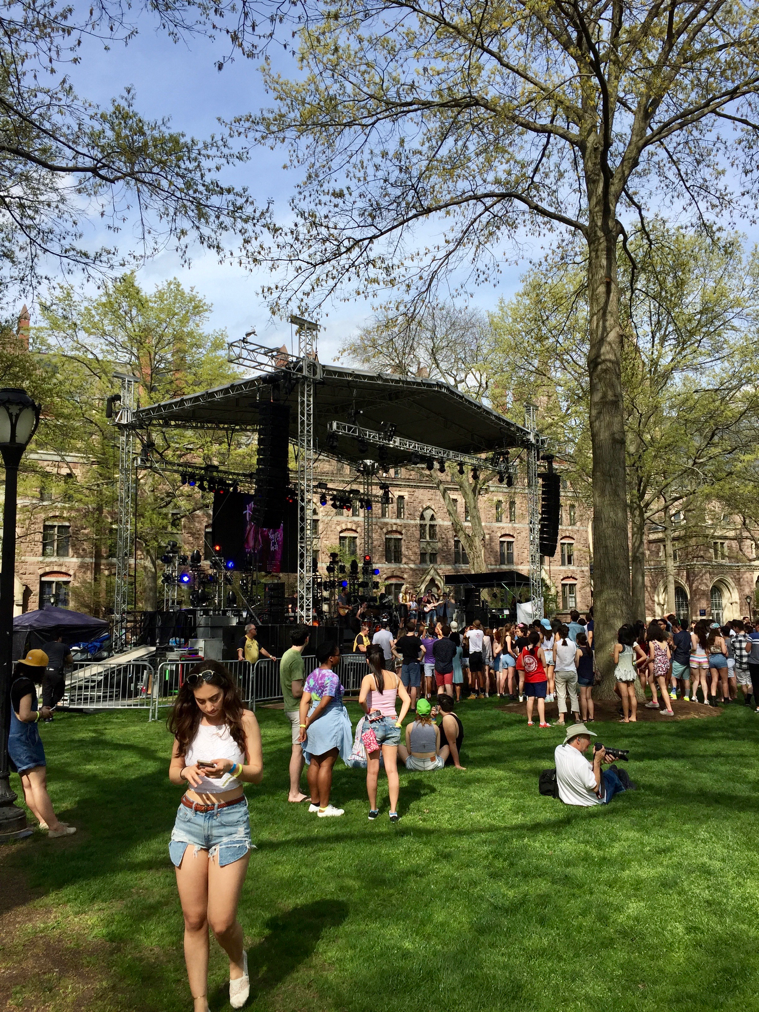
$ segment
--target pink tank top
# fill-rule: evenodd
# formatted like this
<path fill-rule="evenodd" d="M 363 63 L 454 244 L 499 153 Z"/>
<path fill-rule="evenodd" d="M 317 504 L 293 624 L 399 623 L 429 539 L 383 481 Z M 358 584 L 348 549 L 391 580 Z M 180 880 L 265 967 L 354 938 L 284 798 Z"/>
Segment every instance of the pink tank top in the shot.
<path fill-rule="evenodd" d="M 367 701 L 370 710 L 380 711 L 385 716 L 397 719 L 396 708 L 397 688 L 387 688 L 381 693 L 374 689 L 370 690 Z"/>

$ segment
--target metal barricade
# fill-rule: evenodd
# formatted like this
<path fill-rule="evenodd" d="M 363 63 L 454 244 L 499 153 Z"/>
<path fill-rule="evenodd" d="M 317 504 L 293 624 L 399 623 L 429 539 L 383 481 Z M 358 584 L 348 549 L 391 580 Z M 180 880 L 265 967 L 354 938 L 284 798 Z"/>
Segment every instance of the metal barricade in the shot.
<path fill-rule="evenodd" d="M 84 709 L 151 709 L 155 679 L 154 665 L 143 659 L 119 661 L 116 657 L 102 661 L 75 662 L 65 676 L 65 689 L 61 705 Z"/>

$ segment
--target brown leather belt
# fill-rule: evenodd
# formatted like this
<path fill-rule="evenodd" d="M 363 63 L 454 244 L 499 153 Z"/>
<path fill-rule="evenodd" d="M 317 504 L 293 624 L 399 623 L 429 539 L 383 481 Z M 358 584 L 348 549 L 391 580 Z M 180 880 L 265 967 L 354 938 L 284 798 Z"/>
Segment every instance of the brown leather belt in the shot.
<path fill-rule="evenodd" d="M 207 805 L 191 801 L 184 796 L 181 799 L 181 804 L 195 811 L 202 813 L 206 813 L 245 802 L 246 798 L 242 796 L 236 799 L 220 802 L 216 804 Z"/>

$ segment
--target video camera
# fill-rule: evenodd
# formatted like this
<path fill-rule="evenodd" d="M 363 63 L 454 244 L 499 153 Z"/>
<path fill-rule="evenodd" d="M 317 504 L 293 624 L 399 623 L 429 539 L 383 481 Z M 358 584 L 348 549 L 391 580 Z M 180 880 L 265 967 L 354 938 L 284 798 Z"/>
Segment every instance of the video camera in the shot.
<path fill-rule="evenodd" d="M 629 750 L 616 749 L 609 747 L 597 742 L 598 743 L 594 743 L 594 753 L 605 748 L 605 754 L 615 761 L 629 761 Z"/>

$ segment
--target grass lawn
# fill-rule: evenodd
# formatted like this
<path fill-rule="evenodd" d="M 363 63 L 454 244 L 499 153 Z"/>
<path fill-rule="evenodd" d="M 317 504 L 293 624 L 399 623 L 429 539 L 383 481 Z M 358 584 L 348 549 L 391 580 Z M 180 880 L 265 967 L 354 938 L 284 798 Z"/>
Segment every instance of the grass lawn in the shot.
<path fill-rule="evenodd" d="M 267 1012 L 367 1012 L 385 1008 L 429 1012 L 515 1009 L 524 1012 L 620 1012 L 639 1010 L 746 1012 L 759 1009 L 759 827 L 757 808 L 759 716 L 741 706 L 728 707 L 717 719 L 631 725 L 596 723 L 600 741 L 631 749 L 630 773 L 642 789 L 616 798 L 608 808 L 573 809 L 537 793 L 538 772 L 549 764 L 562 732 L 527 727 L 523 716 L 503 712 L 491 701 L 461 703 L 466 772 L 401 773 L 401 823 L 388 821 L 386 788 L 381 780 L 382 816 L 369 823 L 363 772 L 337 769 L 332 798 L 347 810 L 343 819 L 321 820 L 286 802 L 289 727 L 280 711 L 260 709 L 266 775 L 260 788 L 248 787 L 254 850 L 240 909 L 253 981 L 249 1008 Z M 1 849 L 4 913 L 0 954 L 0 1007 L 16 1010 L 167 1012 L 191 1009 L 181 947 L 182 921 L 167 844 L 180 792 L 166 778 L 171 740 L 162 724 L 148 724 L 143 713 L 62 715 L 43 729 L 54 805 L 62 817 L 81 828 L 72 839 L 48 840 L 38 832 L 28 841 Z M 228 1009 L 225 959 L 213 942 L 209 994 L 211 1010 Z"/>

